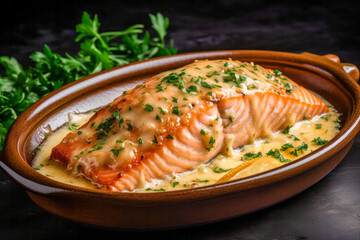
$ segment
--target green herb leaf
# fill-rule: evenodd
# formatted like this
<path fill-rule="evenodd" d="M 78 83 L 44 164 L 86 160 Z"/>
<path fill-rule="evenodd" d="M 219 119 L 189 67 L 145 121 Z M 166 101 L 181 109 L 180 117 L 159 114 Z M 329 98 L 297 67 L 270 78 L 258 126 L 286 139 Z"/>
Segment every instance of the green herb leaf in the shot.
<path fill-rule="evenodd" d="M 114 153 L 113 154 L 117 157 L 118 157 L 119 153 L 125 149 L 125 148 L 121 146 L 117 149 L 113 149 L 109 150 Z"/>
<path fill-rule="evenodd" d="M 285 159 L 282 154 L 281 154 L 279 149 L 274 149 L 276 150 L 270 150 L 267 154 L 267 156 L 271 156 L 277 159 L 282 163 L 286 163 L 292 161 L 289 159 Z"/>
<path fill-rule="evenodd" d="M 250 152 L 246 153 L 243 155 L 245 156 L 244 159 L 247 160 L 261 157 L 263 156 L 261 152 L 258 152 L 257 154 Z"/>
<path fill-rule="evenodd" d="M 296 137 L 296 136 L 291 134 L 290 137 L 292 140 L 296 141 L 300 141 L 300 139 Z"/>
<path fill-rule="evenodd" d="M 174 137 L 169 134 L 166 138 L 174 140 Z"/>
<path fill-rule="evenodd" d="M 317 138 L 315 138 L 311 141 L 313 142 L 317 145 L 323 145 L 327 143 L 329 141 L 327 140 L 323 140 L 319 137 Z"/>
<path fill-rule="evenodd" d="M 284 129 L 282 133 L 287 134 L 289 133 L 290 129 L 292 126 L 288 125 L 290 126 L 288 126 Z"/>
<path fill-rule="evenodd" d="M 72 56 L 68 54 L 61 55 L 54 52 L 45 44 L 42 52 L 38 51 L 31 54 L 30 59 L 34 62 L 35 66 L 24 69 L 16 59 L 11 57 L 0 56 L 0 63 L 4 68 L 6 76 L 0 76 L 0 150 L 1 150 L 8 130 L 17 117 L 32 104 L 42 97 L 62 86 L 89 75 L 117 66 L 154 57 L 165 56 L 178 53 L 173 46 L 173 41 L 166 42 L 167 29 L 169 25 L 169 19 L 165 17 L 160 13 L 153 15 L 149 15 L 152 26 L 157 35 L 152 37 L 149 32 L 144 32 L 144 26 L 141 24 L 136 24 L 122 31 L 100 32 L 100 23 L 97 15 L 92 17 L 84 11 L 81 21 L 76 27 L 78 34 L 75 40 L 79 43 L 79 52 Z M 164 90 L 164 87 L 158 90 Z"/>
<path fill-rule="evenodd" d="M 221 173 L 230 171 L 232 168 L 228 169 L 224 169 L 216 166 L 215 168 L 214 166 L 213 170 L 212 168 L 213 172 L 217 173 Z"/>
<path fill-rule="evenodd" d="M 153 111 L 154 108 L 153 107 L 151 104 L 146 104 L 144 110 L 149 112 Z"/>
<path fill-rule="evenodd" d="M 201 183 L 205 183 L 209 182 L 209 180 L 205 180 L 195 179 L 196 182 Z"/>
<path fill-rule="evenodd" d="M 180 114 L 179 108 L 175 106 L 175 107 L 172 108 L 172 114 L 174 114 L 179 116 Z"/>

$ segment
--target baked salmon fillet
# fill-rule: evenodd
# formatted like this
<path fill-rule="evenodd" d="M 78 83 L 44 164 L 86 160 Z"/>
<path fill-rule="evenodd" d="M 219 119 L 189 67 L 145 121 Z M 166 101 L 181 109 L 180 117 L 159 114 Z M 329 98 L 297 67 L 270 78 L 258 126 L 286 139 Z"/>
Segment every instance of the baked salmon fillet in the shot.
<path fill-rule="evenodd" d="M 314 95 L 285 76 L 280 71 L 265 69 L 257 64 L 228 60 L 201 60 L 177 69 L 161 73 L 130 90 L 124 92 L 111 103 L 103 107 L 92 116 L 89 121 L 78 129 L 69 133 L 60 143 L 52 149 L 51 159 L 62 162 L 73 174 L 83 175 L 102 188 L 114 191 L 132 191 L 137 188 L 144 187 L 146 183 L 171 177 L 175 174 L 192 170 L 214 158 L 220 152 L 231 155 L 233 149 L 252 142 L 258 138 L 271 138 L 273 133 L 287 128 L 302 120 L 329 112 L 327 106 Z"/>

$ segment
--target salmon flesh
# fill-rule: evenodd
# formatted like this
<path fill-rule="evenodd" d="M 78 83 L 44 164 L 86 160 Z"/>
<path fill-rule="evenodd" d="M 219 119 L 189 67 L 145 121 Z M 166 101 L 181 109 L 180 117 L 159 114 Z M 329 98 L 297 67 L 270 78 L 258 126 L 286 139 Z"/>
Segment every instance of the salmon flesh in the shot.
<path fill-rule="evenodd" d="M 201 60 L 177 69 L 161 73 L 130 90 L 124 92 L 111 103 L 103 107 L 92 116 L 89 121 L 78 129 L 71 132 L 56 146 L 52 149 L 51 158 L 64 164 L 71 173 L 84 176 L 102 188 L 113 191 L 132 191 L 137 188 L 144 187 L 146 183 L 171 177 L 175 174 L 192 170 L 209 161 L 221 152 L 226 155 L 231 155 L 232 149 L 241 147 L 259 138 L 270 138 L 274 132 L 280 131 L 300 121 L 329 112 L 326 104 L 303 87 L 283 75 L 280 71 L 267 69 L 255 64 L 230 60 Z"/>

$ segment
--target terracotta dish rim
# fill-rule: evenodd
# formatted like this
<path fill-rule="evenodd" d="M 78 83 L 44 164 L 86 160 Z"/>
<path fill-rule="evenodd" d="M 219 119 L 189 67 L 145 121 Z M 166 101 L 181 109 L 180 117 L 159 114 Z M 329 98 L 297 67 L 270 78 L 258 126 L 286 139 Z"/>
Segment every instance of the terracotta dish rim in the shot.
<path fill-rule="evenodd" d="M 321 56 L 308 53 L 301 54 L 273 51 L 251 50 L 225 50 L 221 51 L 211 51 L 186 53 L 146 60 L 125 65 L 104 71 L 81 79 L 62 87 L 42 98 L 31 106 L 15 121 L 7 135 L 1 159 L 0 166 L 12 179 L 28 191 L 45 196 L 52 196 L 74 194 L 85 196 L 100 196 L 105 199 L 116 199 L 122 202 L 133 205 L 147 205 L 172 204 L 181 202 L 196 201 L 211 197 L 212 198 L 260 187 L 298 175 L 323 162 L 351 142 L 360 129 L 360 88 L 357 81 L 359 77 L 358 70 L 354 65 L 341 63 L 332 55 Z M 353 107 L 348 121 L 343 124 L 339 134 L 324 146 L 306 156 L 278 168 L 241 179 L 207 186 L 189 189 L 172 191 L 139 193 L 127 192 L 115 192 L 79 187 L 59 182 L 45 176 L 33 169 L 20 154 L 20 148 L 25 136 L 21 136 L 22 123 L 53 104 L 59 104 L 60 100 L 50 101 L 54 98 L 58 99 L 62 94 L 71 94 L 71 88 L 92 80 L 99 81 L 112 78 L 121 70 L 141 69 L 164 62 L 185 61 L 192 59 L 217 59 L 225 56 L 229 57 L 241 54 L 242 59 L 251 58 L 254 63 L 258 58 L 267 59 L 272 63 L 279 59 L 297 63 L 303 63 L 322 69 L 325 74 L 330 74 L 340 81 L 353 97 Z M 350 72 L 346 72 L 344 66 L 352 66 L 356 68 Z"/>

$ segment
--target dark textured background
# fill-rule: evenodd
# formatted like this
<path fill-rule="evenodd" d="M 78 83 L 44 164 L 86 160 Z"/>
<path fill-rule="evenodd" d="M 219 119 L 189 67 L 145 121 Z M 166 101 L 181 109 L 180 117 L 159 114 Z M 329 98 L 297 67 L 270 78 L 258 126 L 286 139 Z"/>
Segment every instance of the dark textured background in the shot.
<path fill-rule="evenodd" d="M 14 56 L 26 66 L 31 65 L 28 54 L 41 49 L 45 43 L 55 52 L 61 54 L 77 52 L 78 46 L 74 41 L 76 36 L 75 25 L 79 23 L 83 11 L 98 15 L 101 25 L 100 31 L 120 30 L 134 24 L 143 23 L 149 28 L 150 24 L 147 14 L 160 12 L 170 18 L 169 36 L 174 39 L 175 47 L 181 52 L 226 49 L 253 49 L 287 51 L 298 53 L 305 51 L 320 54 L 332 53 L 338 55 L 343 62 L 351 62 L 360 67 L 360 33 L 358 25 L 360 21 L 360 1 L 308 1 L 294 2 L 255 0 L 241 1 L 230 0 L 224 1 L 168 1 L 49 1 L 45 3 L 38 1 L 28 1 L 24 4 L 17 1 L 2 2 L 0 8 L 0 55 Z M 185 229 L 157 232 L 133 232 L 115 231 L 93 228 L 76 223 L 51 215 L 34 204 L 22 189 L 12 182 L 0 170 L 0 239 L 69 239 L 94 237 L 104 239 L 127 239 L 131 238 L 160 239 L 360 239 L 360 136 L 358 135 L 352 149 L 342 162 L 325 178 L 307 190 L 286 201 L 258 212 L 218 223 Z"/>

